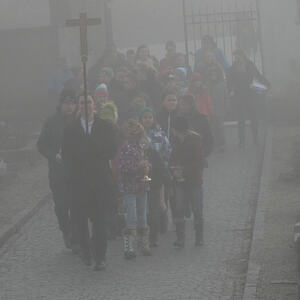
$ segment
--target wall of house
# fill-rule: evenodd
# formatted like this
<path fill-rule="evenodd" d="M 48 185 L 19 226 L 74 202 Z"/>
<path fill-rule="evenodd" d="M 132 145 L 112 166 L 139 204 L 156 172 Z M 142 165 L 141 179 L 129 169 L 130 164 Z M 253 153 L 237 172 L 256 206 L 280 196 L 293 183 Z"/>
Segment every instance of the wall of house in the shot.
<path fill-rule="evenodd" d="M 259 1 L 260 8 L 262 29 L 262 35 L 266 75 L 272 83 L 272 104 L 276 118 L 281 115 L 288 119 L 299 118 L 300 108 L 300 27 L 297 23 L 297 7 L 296 0 L 286 1 L 274 0 Z"/>
<path fill-rule="evenodd" d="M 20 28 L 29 27 L 46 26 L 50 25 L 50 20 L 48 0 L 0 0 L 0 30 Z"/>

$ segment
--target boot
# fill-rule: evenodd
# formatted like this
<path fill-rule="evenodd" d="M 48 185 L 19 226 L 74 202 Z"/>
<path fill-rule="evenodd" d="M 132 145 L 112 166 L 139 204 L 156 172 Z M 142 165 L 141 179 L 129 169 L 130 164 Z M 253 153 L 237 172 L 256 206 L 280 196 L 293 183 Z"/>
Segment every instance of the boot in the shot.
<path fill-rule="evenodd" d="M 87 249 L 85 249 L 81 248 L 80 253 L 80 257 L 83 263 L 87 266 L 91 266 L 92 264 L 92 258 L 89 250 Z"/>
<path fill-rule="evenodd" d="M 133 245 L 134 243 L 136 233 L 135 230 L 133 230 L 125 229 L 123 233 L 124 251 L 125 260 L 126 259 L 131 259 L 136 257 L 136 254 L 135 254 Z"/>
<path fill-rule="evenodd" d="M 174 247 L 178 249 L 181 249 L 185 247 L 185 222 L 183 221 L 179 222 L 178 222 L 174 225 L 176 225 L 176 235 L 177 239 L 174 243 Z"/>
<path fill-rule="evenodd" d="M 63 232 L 63 240 L 66 248 L 68 249 L 72 249 L 72 244 L 71 237 L 70 233 L 66 232 Z"/>
<path fill-rule="evenodd" d="M 203 222 L 200 224 L 196 224 L 195 227 L 195 246 L 198 247 L 202 246 L 203 244 Z"/>
<path fill-rule="evenodd" d="M 151 253 L 149 245 L 149 229 L 147 226 L 146 228 L 142 228 L 138 229 L 138 238 L 137 243 L 138 241 L 138 247 L 140 250 L 143 256 L 151 256 Z"/>

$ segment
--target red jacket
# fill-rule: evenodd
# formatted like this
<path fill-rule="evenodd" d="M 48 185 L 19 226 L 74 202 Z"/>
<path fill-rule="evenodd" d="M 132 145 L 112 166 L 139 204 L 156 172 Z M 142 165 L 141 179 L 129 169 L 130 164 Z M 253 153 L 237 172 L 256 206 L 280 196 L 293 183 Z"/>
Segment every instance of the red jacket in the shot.
<path fill-rule="evenodd" d="M 199 112 L 204 115 L 209 119 L 213 114 L 213 110 L 211 104 L 211 97 L 208 90 L 206 90 L 201 94 L 192 93 L 190 90 L 188 93 L 190 95 L 194 95 L 196 107 L 198 111 Z"/>

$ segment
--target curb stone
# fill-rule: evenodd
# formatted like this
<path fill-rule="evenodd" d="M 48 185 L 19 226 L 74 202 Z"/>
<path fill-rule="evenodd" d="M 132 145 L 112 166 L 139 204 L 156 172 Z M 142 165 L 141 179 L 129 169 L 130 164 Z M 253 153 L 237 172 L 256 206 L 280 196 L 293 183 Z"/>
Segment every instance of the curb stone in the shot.
<path fill-rule="evenodd" d="M 260 182 L 259 195 L 258 195 L 256 211 L 252 238 L 250 251 L 248 264 L 248 268 L 245 287 L 243 295 L 243 300 L 257 300 L 257 289 L 260 271 L 261 269 L 260 259 L 261 248 L 263 244 L 264 234 L 264 227 L 265 205 L 265 200 L 268 193 L 268 185 L 271 174 L 272 147 L 273 131 L 271 127 L 268 127 L 266 131 L 265 145 L 262 170 Z"/>
<path fill-rule="evenodd" d="M 24 210 L 18 214 L 13 218 L 12 224 L 7 225 L 0 229 L 0 248 L 3 247 L 6 242 L 14 235 L 19 232 L 22 227 L 37 213 L 38 213 L 43 206 L 51 199 L 51 194 L 49 193 L 38 201 L 38 203 L 37 203 L 31 207 Z"/>

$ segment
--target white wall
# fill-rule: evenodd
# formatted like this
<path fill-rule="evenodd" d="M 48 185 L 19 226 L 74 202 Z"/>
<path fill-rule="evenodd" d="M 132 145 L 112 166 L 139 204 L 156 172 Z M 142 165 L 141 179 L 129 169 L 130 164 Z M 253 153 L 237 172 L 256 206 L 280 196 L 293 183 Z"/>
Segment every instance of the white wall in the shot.
<path fill-rule="evenodd" d="M 17 28 L 31 27 L 42 26 L 46 26 L 50 24 L 48 0 L 0 0 L 0 30 L 6 29 Z"/>
<path fill-rule="evenodd" d="M 102 22 L 102 25 L 92 26 L 88 27 L 88 44 L 89 54 L 88 65 L 90 66 L 100 57 L 103 50 L 105 46 L 105 32 L 103 10 L 103 1 L 95 0 L 69 0 L 71 4 L 71 14 L 72 18 L 79 18 L 79 14 L 82 12 L 87 12 L 88 18 L 101 18 Z M 60 50 L 61 56 L 65 57 L 70 65 L 81 65 L 80 52 L 80 42 L 79 27 L 72 28 L 59 28 Z"/>
<path fill-rule="evenodd" d="M 272 91 L 275 98 L 285 99 L 288 97 L 299 97 L 300 93 L 300 27 L 296 23 L 297 16 L 296 13 L 296 0 L 283 1 L 281 0 L 259 0 L 261 14 L 263 46 L 264 50 L 266 75 L 271 81 L 273 86 Z"/>

